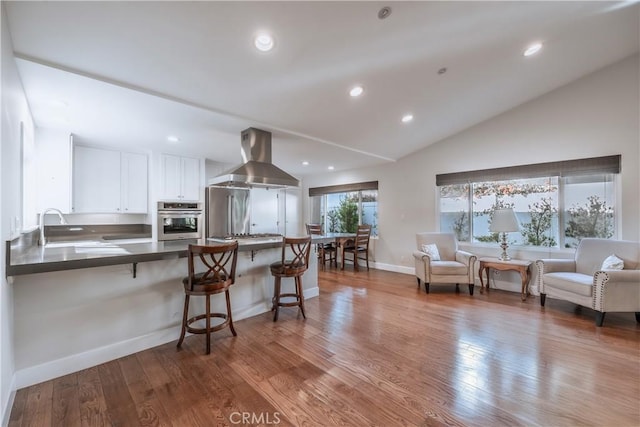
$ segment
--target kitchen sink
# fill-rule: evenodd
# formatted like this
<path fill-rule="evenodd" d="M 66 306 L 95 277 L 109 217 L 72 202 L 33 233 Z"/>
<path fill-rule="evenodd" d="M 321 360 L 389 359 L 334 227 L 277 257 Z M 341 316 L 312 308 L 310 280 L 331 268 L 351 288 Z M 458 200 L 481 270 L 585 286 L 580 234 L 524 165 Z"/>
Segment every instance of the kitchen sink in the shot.
<path fill-rule="evenodd" d="M 115 244 L 106 242 L 89 240 L 77 240 L 75 241 L 70 241 L 48 242 L 46 243 L 45 248 L 55 248 L 78 247 L 89 247 L 112 246 Z"/>
<path fill-rule="evenodd" d="M 51 249 L 56 248 L 73 248 L 76 253 L 90 254 L 89 253 L 111 255 L 121 254 L 124 255 L 131 253 L 114 242 L 110 242 L 91 240 L 78 240 L 76 241 L 69 241 L 51 242 L 46 244 L 45 248 Z"/>

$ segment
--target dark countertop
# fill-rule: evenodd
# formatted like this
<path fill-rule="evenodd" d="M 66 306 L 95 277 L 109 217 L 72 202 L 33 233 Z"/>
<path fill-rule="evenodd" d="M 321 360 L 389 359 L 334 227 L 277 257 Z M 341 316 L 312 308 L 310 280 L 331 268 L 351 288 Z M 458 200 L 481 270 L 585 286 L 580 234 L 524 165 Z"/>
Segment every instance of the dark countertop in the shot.
<path fill-rule="evenodd" d="M 116 240 L 100 237 L 87 240 L 62 241 L 58 240 L 51 242 L 45 247 L 37 246 L 37 237 L 31 235 L 21 239 L 7 242 L 6 276 L 12 276 L 57 271 L 153 261 L 186 257 L 189 244 L 214 245 L 221 242 L 210 239 L 195 239 L 153 242 L 150 238 Z M 281 238 L 239 239 L 239 251 L 255 251 L 281 247 Z M 321 243 L 331 241 L 338 237 L 354 236 L 350 234 L 344 234 L 334 233 L 326 236 L 312 236 L 313 243 Z"/>
<path fill-rule="evenodd" d="M 122 241 L 114 240 L 85 241 L 86 243 L 78 241 L 75 246 L 58 247 L 54 246 L 13 246 L 7 247 L 7 256 L 6 275 L 10 276 L 77 269 L 179 258 L 187 257 L 188 244 L 215 245 L 215 242 L 199 239 L 153 242 L 148 239 L 140 239 L 139 243 L 135 242 L 136 238 Z M 281 241 L 240 242 L 239 251 L 253 251 L 281 247 Z M 54 242 L 58 246 L 61 242 Z"/>

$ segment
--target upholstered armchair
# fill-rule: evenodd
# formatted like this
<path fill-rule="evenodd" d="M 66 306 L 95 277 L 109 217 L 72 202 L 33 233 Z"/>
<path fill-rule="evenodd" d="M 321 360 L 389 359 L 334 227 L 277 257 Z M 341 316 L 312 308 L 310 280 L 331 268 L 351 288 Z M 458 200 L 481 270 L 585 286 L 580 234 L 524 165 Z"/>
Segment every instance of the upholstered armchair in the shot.
<path fill-rule="evenodd" d="M 602 326 L 606 312 L 635 312 L 636 321 L 640 322 L 640 242 L 591 238 L 583 238 L 577 248 L 574 259 L 541 259 L 536 261 L 541 306 L 545 305 L 546 297 L 561 299 L 596 310 L 596 326 Z M 613 254 L 616 258 L 608 258 Z M 619 269 L 610 269 L 612 266 Z M 617 261 L 612 263 L 610 259 Z"/>
<path fill-rule="evenodd" d="M 429 293 L 429 285 L 435 283 L 455 283 L 457 290 L 460 283 L 468 284 L 470 296 L 474 293 L 474 264 L 476 260 L 476 255 L 458 249 L 458 242 L 454 233 L 425 232 L 416 234 L 417 250 L 413 252 L 415 263 L 415 273 L 417 277 L 418 288 L 424 281 L 426 293 Z"/>

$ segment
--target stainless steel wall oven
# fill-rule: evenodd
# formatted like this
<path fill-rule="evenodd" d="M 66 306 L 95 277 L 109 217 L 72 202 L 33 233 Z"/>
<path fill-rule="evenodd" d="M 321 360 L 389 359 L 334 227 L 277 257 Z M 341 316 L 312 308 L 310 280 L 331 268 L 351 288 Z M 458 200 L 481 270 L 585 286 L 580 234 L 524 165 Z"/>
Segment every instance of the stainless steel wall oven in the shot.
<path fill-rule="evenodd" d="M 194 202 L 158 202 L 157 214 L 158 230 L 158 241 L 202 238 L 202 232 L 204 224 L 202 203 Z"/>

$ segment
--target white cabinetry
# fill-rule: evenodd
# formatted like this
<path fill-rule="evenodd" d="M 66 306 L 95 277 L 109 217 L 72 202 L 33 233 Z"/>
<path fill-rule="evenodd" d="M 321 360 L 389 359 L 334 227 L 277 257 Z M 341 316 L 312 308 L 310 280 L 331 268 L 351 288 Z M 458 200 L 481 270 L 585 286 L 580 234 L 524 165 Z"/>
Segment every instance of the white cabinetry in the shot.
<path fill-rule="evenodd" d="M 147 156 L 143 154 L 129 153 L 91 147 L 75 146 L 73 160 L 73 205 L 72 212 L 77 213 L 146 213 L 148 204 L 147 192 L 148 188 L 147 165 Z"/>
<path fill-rule="evenodd" d="M 200 164 L 200 159 L 164 154 L 162 156 L 162 182 L 161 199 L 165 200 L 196 201 L 200 200 L 200 183 L 201 179 Z"/>
<path fill-rule="evenodd" d="M 121 155 L 121 207 L 125 213 L 147 213 L 148 207 L 148 159 L 147 155 L 138 153 L 123 153 Z"/>
<path fill-rule="evenodd" d="M 36 187 L 37 213 L 49 208 L 56 208 L 67 214 L 71 209 L 72 165 L 72 142 L 73 136 L 66 132 L 39 128 L 35 129 L 37 189 Z"/>

